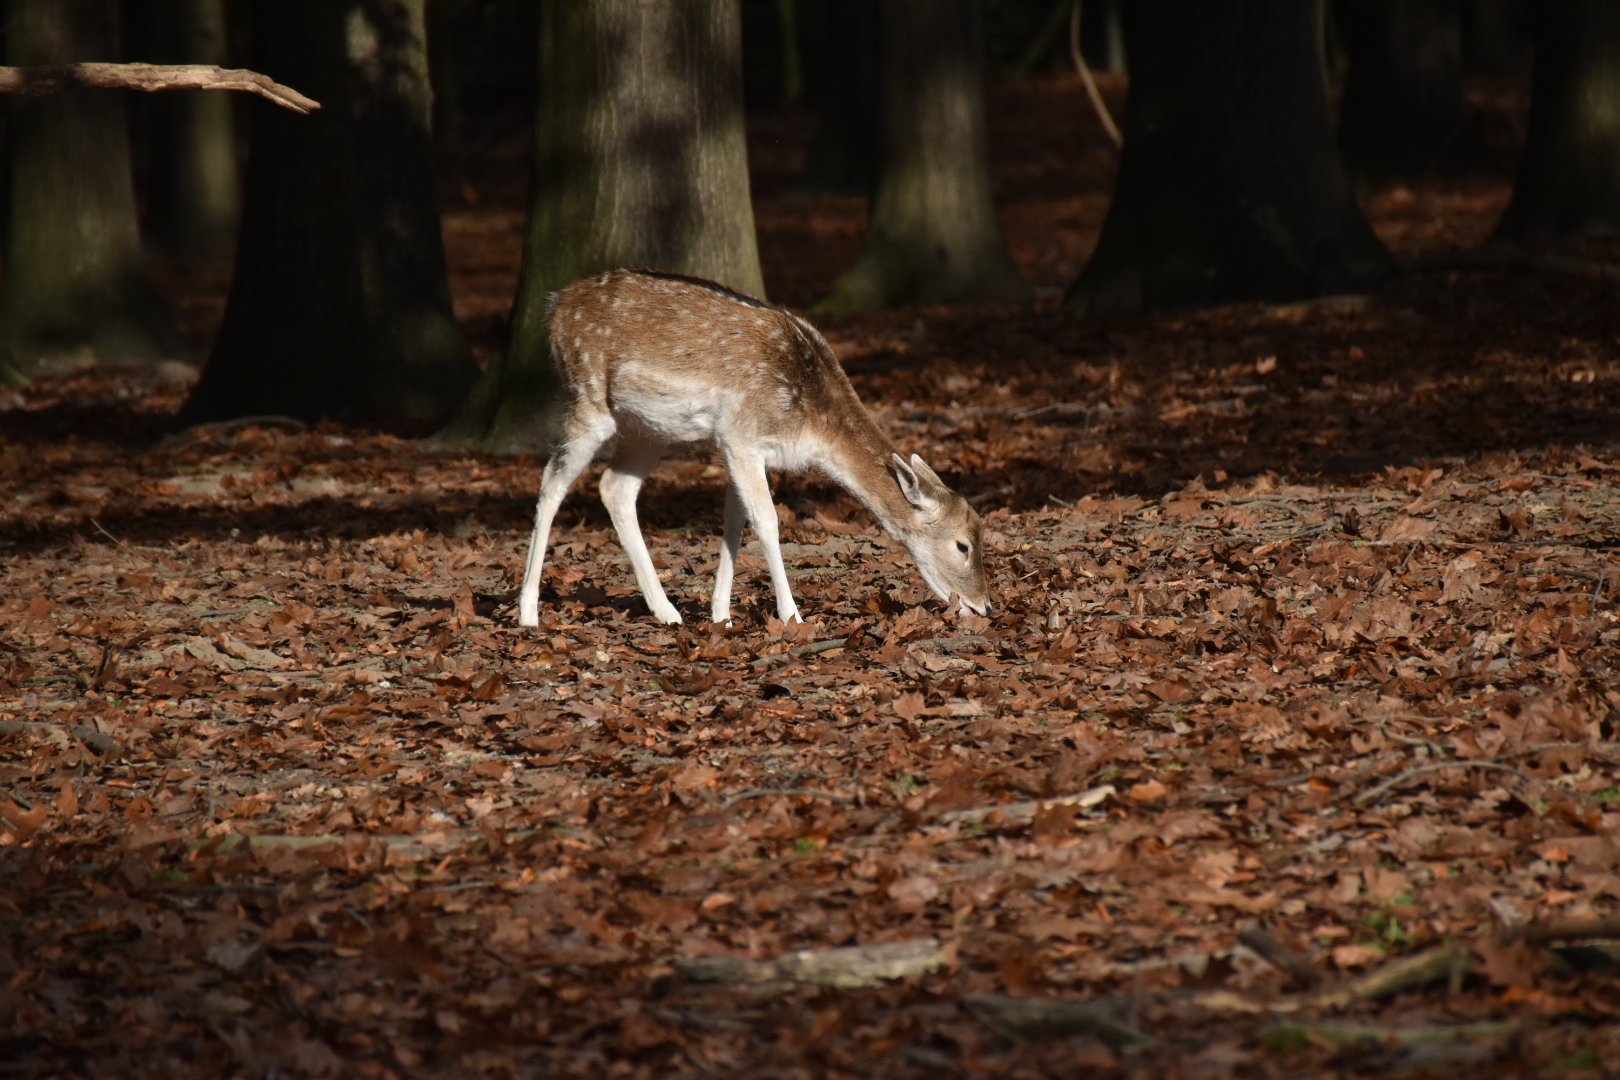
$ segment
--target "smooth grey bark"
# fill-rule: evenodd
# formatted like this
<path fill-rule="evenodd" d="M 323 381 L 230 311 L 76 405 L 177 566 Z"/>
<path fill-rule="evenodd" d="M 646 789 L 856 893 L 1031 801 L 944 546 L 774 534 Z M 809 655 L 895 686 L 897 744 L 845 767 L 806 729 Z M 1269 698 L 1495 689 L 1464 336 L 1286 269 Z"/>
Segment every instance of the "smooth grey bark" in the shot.
<path fill-rule="evenodd" d="M 1526 144 L 1510 204 L 1496 232 L 1500 239 L 1522 239 L 1538 236 L 1612 235 L 1620 231 L 1620 5 L 1609 0 L 1548 0 L 1534 8 L 1534 61 L 1531 111 Z"/>
<path fill-rule="evenodd" d="M 1372 181 L 1434 173 L 1451 174 L 1484 168 L 1490 159 L 1462 90 L 1462 0 L 1334 0 L 1335 21 L 1348 62 L 1339 122 L 1339 145 L 1350 175 Z"/>
<path fill-rule="evenodd" d="M 1323 75 L 1321 5 L 1297 0 L 1258 0 L 1216 4 L 1201 0 L 1132 0 L 1121 7 L 1132 79 L 1123 127 L 1125 137 L 1115 194 L 1094 254 L 1065 297 L 1065 308 L 1084 315 L 1117 315 L 1150 309 L 1251 300 L 1278 301 L 1363 289 L 1383 275 L 1391 261 L 1355 202 L 1334 142 Z"/>
<path fill-rule="evenodd" d="M 174 339 L 174 319 L 143 273 L 124 99 L 119 93 L 95 89 L 76 89 L 41 98 L 10 97 L 9 192 L 3 278 L 0 289 L 0 373 L 16 379 L 57 358 L 88 358 L 104 361 L 153 360 Z M 114 0 L 12 0 L 7 9 L 6 62 L 18 66 L 118 60 L 117 8 Z"/>
<path fill-rule="evenodd" d="M 436 441 L 502 452 L 545 451 L 553 434 L 556 377 L 546 340 L 549 295 L 588 274 L 618 267 L 638 267 L 702 276 L 755 296 L 764 295 L 749 188 L 742 98 L 741 15 L 739 0 L 703 0 L 650 4 L 632 0 L 557 0 L 542 7 L 534 161 L 530 216 L 508 351 L 487 368 L 471 399 Z"/>
<path fill-rule="evenodd" d="M 157 97 L 149 103 L 152 127 L 152 149 L 146 234 L 149 240 L 174 253 L 187 254 L 221 251 L 235 243 L 241 202 L 241 189 L 231 95 L 214 92 L 192 91 Z M 160 62 L 228 66 L 225 0 L 157 0 L 153 12 Z"/>
<path fill-rule="evenodd" d="M 1030 293 L 1007 252 L 995 214 L 990 178 L 983 89 L 984 45 L 980 0 L 882 0 L 879 12 L 879 52 L 882 119 L 880 165 L 866 242 L 859 260 L 815 310 L 832 313 L 874 309 L 906 304 L 1025 298 Z"/>
<path fill-rule="evenodd" d="M 208 363 L 181 416 L 185 424 L 265 413 L 371 422 L 438 421 L 459 405 L 478 376 L 471 354 L 453 318 L 434 186 L 422 0 L 256 0 L 251 10 L 256 67 L 321 102 L 321 111 L 303 117 L 255 100 L 251 108 L 251 141 L 236 269 L 223 323 Z"/>

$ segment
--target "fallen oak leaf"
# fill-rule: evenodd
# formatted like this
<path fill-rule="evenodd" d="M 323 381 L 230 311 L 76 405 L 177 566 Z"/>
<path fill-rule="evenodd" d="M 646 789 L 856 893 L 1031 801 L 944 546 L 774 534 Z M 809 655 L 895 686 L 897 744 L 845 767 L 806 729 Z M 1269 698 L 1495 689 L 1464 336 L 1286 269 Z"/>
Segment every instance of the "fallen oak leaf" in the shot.
<path fill-rule="evenodd" d="M 246 666 L 263 670 L 278 670 L 291 666 L 292 661 L 270 650 L 250 646 L 229 635 L 223 635 L 215 641 L 221 650 L 243 662 Z"/>
<path fill-rule="evenodd" d="M 1342 970 L 1348 970 L 1368 967 L 1386 960 L 1386 954 L 1380 950 L 1360 944 L 1348 943 L 1333 948 L 1330 953 L 1335 965 Z"/>
<path fill-rule="evenodd" d="M 892 703 L 893 711 L 905 721 L 913 721 L 925 711 L 926 701 L 923 695 L 917 692 L 909 692 L 896 697 Z"/>
<path fill-rule="evenodd" d="M 1546 954 L 1523 939 L 1505 941 L 1493 936 L 1480 938 L 1473 943 L 1473 952 L 1481 959 L 1480 970 L 1492 984 L 1507 987 L 1531 988 L 1548 969 L 1549 963 Z"/>
<path fill-rule="evenodd" d="M 1151 779 L 1132 785 L 1127 792 L 1127 796 L 1131 801 L 1144 805 L 1159 801 L 1168 793 L 1168 789 L 1161 781 Z"/>
<path fill-rule="evenodd" d="M 496 671 L 482 682 L 472 688 L 469 697 L 475 701 L 493 701 L 505 691 L 507 684 L 506 678 L 502 672 Z"/>
<path fill-rule="evenodd" d="M 703 692 L 714 686 L 719 680 L 719 676 L 712 668 L 705 670 L 676 668 L 660 677 L 661 682 L 669 689 L 682 694 L 691 695 Z M 774 657 L 762 659 L 774 660 Z"/>
<path fill-rule="evenodd" d="M 1198 691 L 1186 678 L 1178 676 L 1174 679 L 1160 680 L 1146 684 L 1141 688 L 1166 704 L 1177 704 L 1188 700 L 1197 695 Z"/>
<path fill-rule="evenodd" d="M 18 840 L 25 840 L 44 825 L 49 811 L 43 803 L 27 808 L 20 804 L 12 798 L 5 798 L 0 803 L 0 818 L 10 823 Z"/>

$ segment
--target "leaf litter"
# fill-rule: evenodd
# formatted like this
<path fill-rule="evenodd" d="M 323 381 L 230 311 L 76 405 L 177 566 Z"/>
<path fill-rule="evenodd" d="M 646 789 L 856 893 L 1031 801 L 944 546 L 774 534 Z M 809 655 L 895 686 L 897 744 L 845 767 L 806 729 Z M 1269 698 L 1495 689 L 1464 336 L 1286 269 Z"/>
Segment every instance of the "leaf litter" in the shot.
<path fill-rule="evenodd" d="M 859 316 L 827 327 L 864 398 L 906 451 L 920 453 L 985 512 L 995 614 L 947 618 L 894 545 L 848 497 L 812 479 L 778 483 L 785 557 L 808 624 L 776 623 L 762 560 L 743 549 L 734 627 L 706 624 L 725 473 L 701 453 L 666 459 L 641 499 L 650 547 L 686 625 L 661 628 L 648 617 L 588 475 L 561 514 L 536 633 L 513 625 L 538 462 L 426 451 L 400 434 L 264 420 L 162 436 L 185 390 L 175 373 L 83 372 L 39 380 L 0 417 L 5 494 L 0 525 L 0 1030 L 8 1072 L 337 1075 L 606 1074 L 1364 1075 L 1495 1062 L 1531 1072 L 1615 1068 L 1620 852 L 1616 403 L 1620 330 L 1607 285 L 1479 271 L 1414 274 L 1367 301 L 1226 309 L 1094 324 L 994 304 Z M 1057 281 L 1064 242 L 1008 230 L 1030 277 Z"/>

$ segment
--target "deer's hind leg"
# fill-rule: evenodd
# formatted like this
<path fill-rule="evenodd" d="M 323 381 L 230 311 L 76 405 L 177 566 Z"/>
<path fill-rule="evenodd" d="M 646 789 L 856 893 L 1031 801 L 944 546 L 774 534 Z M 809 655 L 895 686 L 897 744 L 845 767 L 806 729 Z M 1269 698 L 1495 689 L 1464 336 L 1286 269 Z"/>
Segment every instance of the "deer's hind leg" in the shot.
<path fill-rule="evenodd" d="M 640 528 L 636 508 L 638 492 L 666 448 L 663 441 L 646 434 L 623 431 L 617 449 L 600 482 L 601 498 L 608 510 L 646 602 L 653 616 L 662 623 L 679 624 L 683 619 L 665 594 Z"/>
<path fill-rule="evenodd" d="M 519 626 L 538 627 L 538 601 L 544 558 L 554 517 L 572 484 L 591 462 L 597 452 L 616 432 L 618 426 L 604 405 L 577 400 L 571 405 L 563 423 L 563 434 L 544 469 L 525 574 L 519 597 Z"/>
<path fill-rule="evenodd" d="M 728 483 L 724 511 L 723 535 L 711 604 L 711 620 L 717 624 L 731 624 L 730 602 L 737 556 L 739 551 L 742 532 L 747 516 L 735 484 Z"/>

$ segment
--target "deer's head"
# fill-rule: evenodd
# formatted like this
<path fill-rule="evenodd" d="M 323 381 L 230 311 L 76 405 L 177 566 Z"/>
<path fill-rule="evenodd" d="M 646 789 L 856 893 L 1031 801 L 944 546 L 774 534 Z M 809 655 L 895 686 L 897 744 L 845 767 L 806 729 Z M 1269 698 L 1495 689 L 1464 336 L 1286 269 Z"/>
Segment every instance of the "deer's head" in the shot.
<path fill-rule="evenodd" d="M 954 593 L 963 609 L 986 615 L 991 607 L 982 556 L 983 540 L 983 521 L 966 499 L 949 489 L 919 455 L 912 454 L 909 462 L 896 453 L 890 459 L 896 480 L 910 510 L 897 524 L 897 534 L 911 553 L 924 580 L 939 597 L 948 601 Z"/>

